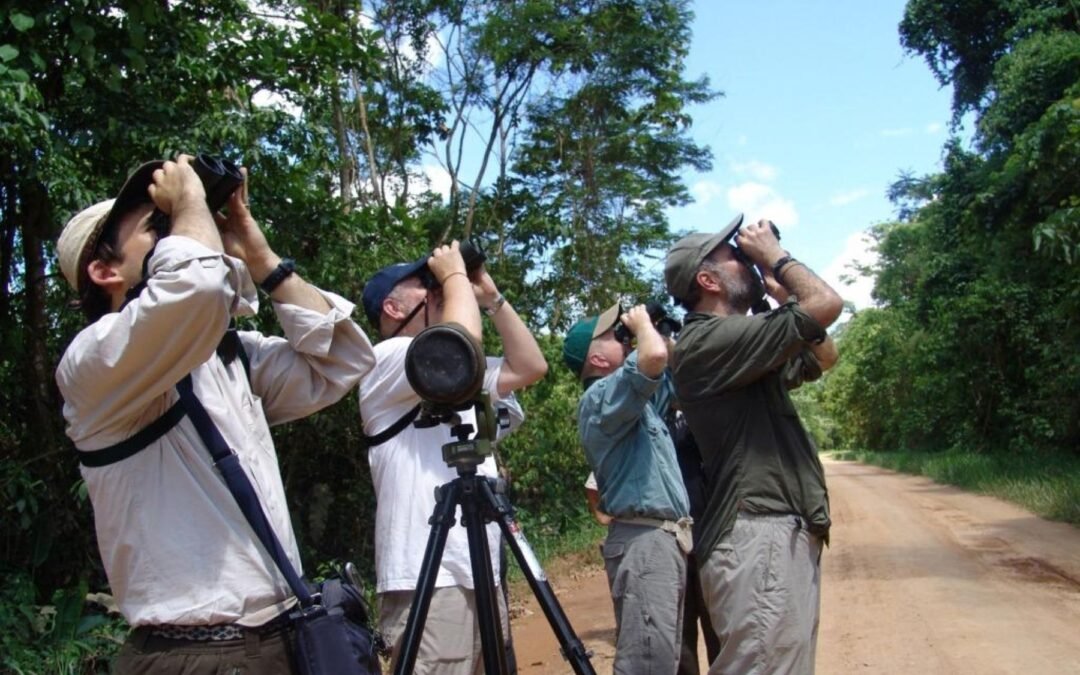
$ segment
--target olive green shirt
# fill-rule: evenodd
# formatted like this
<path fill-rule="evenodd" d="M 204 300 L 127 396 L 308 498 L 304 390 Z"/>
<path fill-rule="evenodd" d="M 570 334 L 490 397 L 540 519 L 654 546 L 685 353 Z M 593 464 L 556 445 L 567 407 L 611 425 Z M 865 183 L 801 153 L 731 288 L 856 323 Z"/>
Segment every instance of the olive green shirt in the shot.
<path fill-rule="evenodd" d="M 701 538 L 698 548 L 705 557 L 733 527 L 738 511 L 760 514 L 794 514 L 802 517 L 810 530 L 826 537 L 830 523 L 824 472 L 813 443 L 800 421 L 787 390 L 821 376 L 821 367 L 808 347 L 825 339 L 825 330 L 793 301 L 764 314 L 724 316 L 690 312 L 675 348 L 673 371 L 677 397 L 700 449 L 707 482 L 707 502 L 700 524 Z"/>

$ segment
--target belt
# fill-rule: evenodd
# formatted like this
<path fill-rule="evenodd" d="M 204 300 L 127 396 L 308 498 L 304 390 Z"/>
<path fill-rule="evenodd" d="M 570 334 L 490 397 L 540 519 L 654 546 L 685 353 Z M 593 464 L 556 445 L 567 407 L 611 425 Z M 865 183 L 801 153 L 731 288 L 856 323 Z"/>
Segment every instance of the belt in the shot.
<path fill-rule="evenodd" d="M 263 625 L 254 627 L 243 626 L 235 623 L 206 625 L 188 625 L 160 624 L 148 626 L 150 635 L 168 639 L 198 642 L 214 642 L 244 639 L 246 633 L 255 633 L 263 635 L 279 631 L 287 627 L 290 623 L 288 612 L 284 612 Z"/>
<path fill-rule="evenodd" d="M 652 527 L 668 532 L 674 535 L 680 548 L 684 554 L 689 554 L 692 550 L 692 518 L 684 517 L 675 521 L 656 518 L 640 517 L 614 517 L 614 521 L 628 524 Z"/>

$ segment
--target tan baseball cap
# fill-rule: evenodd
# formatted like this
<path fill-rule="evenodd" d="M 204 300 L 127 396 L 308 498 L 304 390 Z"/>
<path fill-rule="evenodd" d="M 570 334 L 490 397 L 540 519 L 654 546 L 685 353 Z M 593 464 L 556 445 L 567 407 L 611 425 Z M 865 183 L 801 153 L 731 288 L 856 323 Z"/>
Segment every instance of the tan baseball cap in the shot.
<path fill-rule="evenodd" d="M 741 213 L 717 233 L 695 233 L 682 238 L 674 244 L 667 254 L 665 261 L 665 282 L 668 293 L 678 301 L 684 300 L 692 291 L 695 277 L 698 269 L 705 258 L 720 245 L 730 240 L 742 225 L 744 217 Z"/>
<path fill-rule="evenodd" d="M 151 201 L 147 190 L 152 181 L 153 172 L 165 164 L 162 159 L 141 164 L 127 179 L 115 198 L 97 203 L 81 211 L 71 218 L 62 230 L 57 242 L 57 252 L 61 270 L 65 278 L 76 292 L 80 291 L 79 282 L 82 272 L 90 262 L 89 258 L 104 231 L 135 206 Z"/>

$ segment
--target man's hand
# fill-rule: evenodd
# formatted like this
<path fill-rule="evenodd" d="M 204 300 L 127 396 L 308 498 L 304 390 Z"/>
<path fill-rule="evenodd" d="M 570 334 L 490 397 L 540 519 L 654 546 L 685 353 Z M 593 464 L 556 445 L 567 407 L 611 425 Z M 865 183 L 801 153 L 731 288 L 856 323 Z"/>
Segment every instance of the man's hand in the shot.
<path fill-rule="evenodd" d="M 148 193 L 157 208 L 170 216 L 170 231 L 172 235 L 186 237 L 198 241 L 215 251 L 224 251 L 220 234 L 206 204 L 205 191 L 201 181 L 191 165 L 192 156 L 180 154 L 175 161 L 166 161 L 162 167 L 154 171 Z"/>
<path fill-rule="evenodd" d="M 789 291 L 773 276 L 771 267 L 758 265 L 757 267 L 761 275 L 763 283 L 766 293 L 780 304 L 784 304 L 789 299 L 790 295 Z"/>
<path fill-rule="evenodd" d="M 477 302 L 480 307 L 488 308 L 493 306 L 499 295 L 498 289 L 493 279 L 487 271 L 485 266 L 481 265 L 478 269 L 473 272 L 470 279 Z"/>
<path fill-rule="evenodd" d="M 643 332 L 649 329 L 654 329 L 651 318 L 649 316 L 645 305 L 638 305 L 631 308 L 620 316 L 619 320 L 630 329 L 633 334 L 640 339 Z"/>
<path fill-rule="evenodd" d="M 241 167 L 240 171 L 244 177 L 244 182 L 231 194 L 227 203 L 227 214 L 215 213 L 215 219 L 220 230 L 225 252 L 229 255 L 243 260 L 248 267 L 253 280 L 259 283 L 273 271 L 281 260 L 271 249 L 261 229 L 251 214 L 248 202 L 248 173 L 246 168 Z"/>
<path fill-rule="evenodd" d="M 165 214 L 173 215 L 186 208 L 197 207 L 205 202 L 205 192 L 201 181 L 191 166 L 192 156 L 180 154 L 175 161 L 166 161 L 163 166 L 152 173 L 152 184 L 148 188 L 148 193 L 157 208 Z"/>
<path fill-rule="evenodd" d="M 735 238 L 738 247 L 748 258 L 761 267 L 771 269 L 773 264 L 786 254 L 780 246 L 779 242 L 772 230 L 770 220 L 762 219 L 755 223 L 743 227 Z"/>
<path fill-rule="evenodd" d="M 479 308 L 473 293 L 472 285 L 466 273 L 464 261 L 460 253 L 458 241 L 454 240 L 448 245 L 442 245 L 436 248 L 428 260 L 428 268 L 442 288 L 443 308 L 442 321 L 456 323 L 462 326 L 478 341 L 482 341 L 482 329 Z"/>
<path fill-rule="evenodd" d="M 459 274 L 467 278 L 464 261 L 460 253 L 458 240 L 454 240 L 448 245 L 443 245 L 436 247 L 428 261 L 429 269 L 439 284 L 443 286 L 452 275 Z"/>
<path fill-rule="evenodd" d="M 656 378 L 661 375 L 668 362 L 668 350 L 666 341 L 655 328 L 645 305 L 636 305 L 623 314 L 620 319 L 633 333 L 637 340 L 638 361 L 637 366 L 640 372 L 650 378 Z"/>

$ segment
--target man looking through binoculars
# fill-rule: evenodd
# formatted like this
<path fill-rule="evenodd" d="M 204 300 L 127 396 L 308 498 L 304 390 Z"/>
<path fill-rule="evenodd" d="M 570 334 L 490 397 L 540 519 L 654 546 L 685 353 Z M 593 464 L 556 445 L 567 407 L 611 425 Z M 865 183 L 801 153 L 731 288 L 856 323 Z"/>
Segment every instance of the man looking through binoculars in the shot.
<path fill-rule="evenodd" d="M 622 314 L 617 304 L 599 315 L 577 321 L 564 340 L 564 361 L 582 381 L 586 390 L 578 406 L 579 434 L 598 486 L 600 510 L 612 518 L 602 550 L 616 617 L 615 674 L 628 675 L 645 672 L 675 675 L 680 655 L 687 558 L 691 545 L 689 503 L 673 443 L 664 420 L 674 397 L 667 365 L 671 341 L 659 333 L 645 305 L 636 306 Z M 632 336 L 638 347 L 631 351 Z"/>
<path fill-rule="evenodd" d="M 93 507 L 99 548 L 112 592 L 133 630 L 113 665 L 116 673 L 248 671 L 273 674 L 294 672 L 287 609 L 296 603 L 289 586 L 266 554 L 211 459 L 191 417 L 178 403 L 180 383 L 186 381 L 250 478 L 267 520 L 294 568 L 302 569 L 269 427 L 309 415 L 341 399 L 375 363 L 372 348 L 363 331 L 350 319 L 354 305 L 305 282 L 271 249 L 248 209 L 245 175 L 226 196 L 228 215 L 211 213 L 203 183 L 184 154 L 175 161 L 154 161 L 137 168 L 114 199 L 100 202 L 74 215 L 56 243 L 61 270 L 80 298 L 90 322 L 67 347 L 56 372 L 69 434 L 80 454 L 81 468 Z M 232 318 L 257 312 L 256 284 L 269 295 L 286 338 L 228 329 Z"/>
<path fill-rule="evenodd" d="M 708 487 L 707 503 L 700 522 L 698 556 L 705 601 L 721 646 L 709 675 L 758 672 L 779 673 L 813 673 L 818 622 L 820 557 L 830 526 L 828 499 L 823 470 L 813 443 L 801 423 L 787 391 L 819 376 L 837 360 L 836 348 L 824 329 L 838 318 L 843 303 L 834 290 L 780 247 L 775 226 L 764 220 L 743 228 L 741 215 L 716 234 L 696 233 L 679 240 L 666 255 L 665 278 L 668 292 L 689 310 L 674 355 L 674 377 L 678 399 L 700 449 Z M 751 307 L 760 307 L 764 291 L 780 305 L 749 315 Z"/>
<path fill-rule="evenodd" d="M 406 373 L 406 355 L 414 337 L 429 325 L 455 322 L 479 342 L 481 337 L 481 307 L 494 324 L 505 354 L 502 358 L 488 357 L 483 386 L 510 415 L 510 430 L 520 424 L 524 415 L 512 392 L 543 378 L 548 368 L 538 344 L 511 305 L 503 297 L 482 263 L 468 270 L 457 242 L 436 248 L 431 256 L 382 268 L 366 284 L 362 295 L 366 314 L 383 338 L 375 347 L 376 367 L 360 388 L 359 401 L 363 430 L 369 441 L 368 455 L 377 501 L 375 544 L 380 631 L 392 646 L 395 666 L 402 647 L 402 638 L 415 593 L 429 531 L 429 519 L 435 507 L 434 489 L 454 479 L 458 474 L 442 460 L 441 446 L 455 439 L 446 423 L 419 429 L 411 423 L 422 400 L 409 383 Z M 480 636 L 476 621 L 474 585 L 465 528 L 454 526 L 448 535 L 413 672 L 461 675 L 483 673 Z M 493 522 L 486 527 L 495 577 L 499 578 L 501 534 Z M 488 456 L 477 468 L 479 475 L 497 477 L 495 458 Z M 498 595 L 504 636 L 509 629 L 504 596 Z M 460 422 L 475 425 L 473 409 L 459 412 Z"/>

